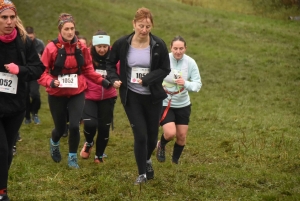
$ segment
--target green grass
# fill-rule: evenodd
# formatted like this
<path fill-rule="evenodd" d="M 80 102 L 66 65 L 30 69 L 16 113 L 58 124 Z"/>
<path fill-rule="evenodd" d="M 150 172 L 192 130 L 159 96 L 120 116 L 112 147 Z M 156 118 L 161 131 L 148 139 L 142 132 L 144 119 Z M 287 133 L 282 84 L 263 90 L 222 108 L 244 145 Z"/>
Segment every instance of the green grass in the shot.
<path fill-rule="evenodd" d="M 90 40 L 94 32 L 101 28 L 107 31 L 111 36 L 112 41 L 132 31 L 131 21 L 137 8 L 144 6 L 153 10 L 155 26 L 152 33 L 163 38 L 168 45 L 174 36 L 180 34 L 187 40 L 188 49 L 187 54 L 193 57 L 199 65 L 203 86 L 200 93 L 190 93 L 193 105 L 187 143 L 179 165 L 171 165 L 172 143 L 167 146 L 167 162 L 158 164 L 153 154 L 152 158 L 155 171 L 155 179 L 150 181 L 140 189 L 132 184 L 138 175 L 133 152 L 133 135 L 119 98 L 116 105 L 114 122 L 115 126 L 105 153 L 109 155 L 104 165 L 95 165 L 92 160 L 79 160 L 80 170 L 70 170 L 67 166 L 68 143 L 66 138 L 61 139 L 63 161 L 54 164 L 49 154 L 49 139 L 53 124 L 47 101 L 47 95 L 42 87 L 42 107 L 40 111 L 41 125 L 22 125 L 21 130 L 23 141 L 18 143 L 17 154 L 13 161 L 9 177 L 9 194 L 12 200 L 160 200 L 175 201 L 188 200 L 261 200 L 265 201 L 300 200 L 300 160 L 299 149 L 300 116 L 299 103 L 300 85 L 299 52 L 300 48 L 299 23 L 228 11 L 186 5 L 174 0 L 127 0 L 88 0 L 82 1 L 78 0 L 68 1 L 46 0 L 40 5 L 33 0 L 14 0 L 24 24 L 33 26 L 36 30 L 37 36 L 45 41 L 53 39 L 57 36 L 57 18 L 60 12 L 69 12 L 75 16 L 77 29 Z M 80 149 L 83 144 L 81 137 Z"/>

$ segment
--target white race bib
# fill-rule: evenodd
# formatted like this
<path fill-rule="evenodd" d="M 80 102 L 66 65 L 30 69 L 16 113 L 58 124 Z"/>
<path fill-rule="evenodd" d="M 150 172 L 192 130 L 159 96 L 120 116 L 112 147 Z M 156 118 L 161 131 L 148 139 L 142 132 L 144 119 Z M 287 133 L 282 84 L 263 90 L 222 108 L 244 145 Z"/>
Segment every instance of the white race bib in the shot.
<path fill-rule="evenodd" d="M 0 72 L 0 92 L 15 94 L 16 94 L 17 90 L 18 78 L 16 75 L 8 73 Z"/>
<path fill-rule="evenodd" d="M 66 75 L 59 75 L 58 77 L 58 81 L 59 79 L 60 83 L 59 87 L 62 88 L 78 88 L 78 75 L 76 74 L 68 74 Z"/>
<path fill-rule="evenodd" d="M 139 78 L 140 79 L 150 72 L 150 68 L 144 68 L 136 67 L 132 67 L 131 78 L 131 83 L 138 83 Z"/>
<path fill-rule="evenodd" d="M 106 70 L 96 69 L 96 71 L 97 73 L 103 75 L 101 76 L 105 78 L 107 75 L 107 74 Z"/>

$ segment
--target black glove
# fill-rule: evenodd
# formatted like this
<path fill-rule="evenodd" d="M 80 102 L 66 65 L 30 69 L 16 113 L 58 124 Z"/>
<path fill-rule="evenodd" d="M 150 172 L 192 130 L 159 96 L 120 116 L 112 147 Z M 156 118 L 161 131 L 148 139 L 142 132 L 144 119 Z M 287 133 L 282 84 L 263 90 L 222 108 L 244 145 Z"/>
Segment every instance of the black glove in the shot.
<path fill-rule="evenodd" d="M 106 89 L 108 89 L 111 85 L 111 81 L 110 83 L 107 79 L 103 79 L 102 84 L 102 86 Z"/>
<path fill-rule="evenodd" d="M 53 79 L 50 84 L 51 89 L 52 88 L 56 88 L 56 86 L 54 84 L 55 79 Z"/>

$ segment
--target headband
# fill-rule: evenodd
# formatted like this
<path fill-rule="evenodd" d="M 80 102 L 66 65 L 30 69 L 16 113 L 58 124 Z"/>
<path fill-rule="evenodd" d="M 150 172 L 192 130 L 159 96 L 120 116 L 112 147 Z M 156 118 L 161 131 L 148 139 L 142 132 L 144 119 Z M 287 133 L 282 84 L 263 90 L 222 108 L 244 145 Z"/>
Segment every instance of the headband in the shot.
<path fill-rule="evenodd" d="M 95 35 L 97 36 L 93 36 L 92 43 L 93 46 L 100 45 L 98 44 L 110 45 L 110 36 L 106 35 Z"/>
<path fill-rule="evenodd" d="M 0 0 L 0 13 L 4 11 L 5 10 L 10 9 L 14 11 L 16 14 L 17 12 L 15 5 L 9 0 Z"/>

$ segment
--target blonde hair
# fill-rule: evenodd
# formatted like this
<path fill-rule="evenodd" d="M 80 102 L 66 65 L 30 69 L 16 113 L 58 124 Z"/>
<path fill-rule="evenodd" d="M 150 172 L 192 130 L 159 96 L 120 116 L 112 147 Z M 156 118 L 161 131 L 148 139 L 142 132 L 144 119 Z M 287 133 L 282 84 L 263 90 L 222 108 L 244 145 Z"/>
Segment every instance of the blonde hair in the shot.
<path fill-rule="evenodd" d="M 26 37 L 27 33 L 20 18 L 19 19 L 18 15 L 16 15 L 16 28 L 17 28 L 23 42 L 27 41 L 26 40 Z"/>

